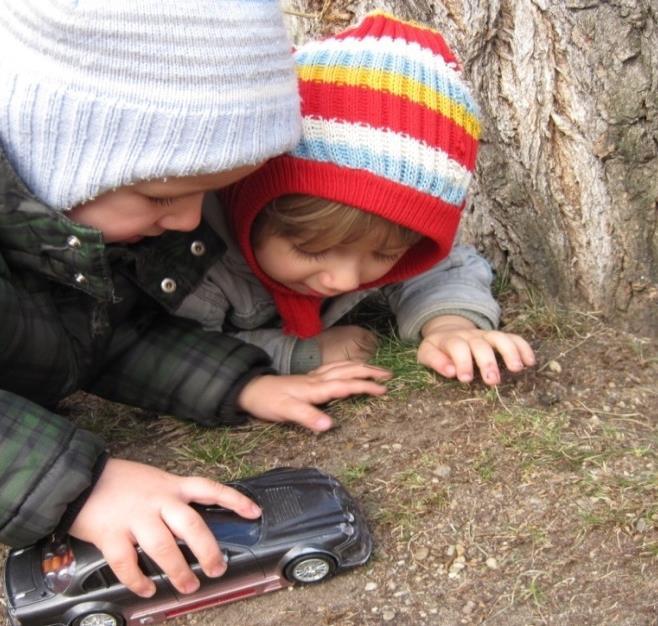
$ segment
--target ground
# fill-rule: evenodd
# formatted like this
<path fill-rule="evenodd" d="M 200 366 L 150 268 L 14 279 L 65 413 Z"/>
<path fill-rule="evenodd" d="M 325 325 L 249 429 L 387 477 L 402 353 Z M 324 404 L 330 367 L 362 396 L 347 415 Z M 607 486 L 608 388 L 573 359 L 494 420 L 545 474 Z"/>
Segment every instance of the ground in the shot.
<path fill-rule="evenodd" d="M 486 624 L 490 625 L 571 624 L 649 625 L 658 623 L 658 355 L 656 343 L 609 328 L 595 316 L 507 302 L 509 327 L 529 338 L 540 359 L 536 368 L 516 376 L 507 375 L 499 387 L 491 390 L 479 382 L 469 386 L 434 379 L 413 364 L 413 352 L 393 343 L 381 351 L 380 360 L 398 372 L 387 398 L 337 403 L 330 408 L 339 426 L 328 434 L 314 436 L 295 428 L 253 423 L 236 430 L 209 430 L 79 394 L 62 404 L 62 412 L 105 435 L 115 454 L 156 464 L 179 473 L 197 473 L 224 480 L 278 466 L 315 465 L 340 477 L 362 503 L 376 539 L 374 554 L 368 565 L 317 586 L 281 591 L 177 619 L 171 626 L 229 623 L 253 626 L 284 626 L 312 622 L 327 625 L 409 624 L 414 625 Z"/>

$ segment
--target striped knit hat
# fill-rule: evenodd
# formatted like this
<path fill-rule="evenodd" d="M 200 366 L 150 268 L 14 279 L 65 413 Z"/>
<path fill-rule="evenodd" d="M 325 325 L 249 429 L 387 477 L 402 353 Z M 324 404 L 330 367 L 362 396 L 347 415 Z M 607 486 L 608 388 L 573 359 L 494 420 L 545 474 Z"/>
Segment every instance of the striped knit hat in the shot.
<path fill-rule="evenodd" d="M 284 330 L 302 337 L 320 333 L 319 300 L 295 293 L 268 278 L 257 265 L 248 237 L 257 213 L 277 197 L 289 194 L 304 194 L 322 197 L 374 213 L 424 235 L 424 239 L 406 254 L 386 276 L 361 288 L 396 282 L 425 271 L 447 255 L 451 249 L 475 165 L 480 130 L 477 107 L 459 72 L 458 62 L 438 32 L 418 24 L 401 21 L 381 11 L 369 14 L 360 24 L 333 37 L 304 45 L 295 53 L 302 103 L 303 139 L 291 153 L 270 160 L 263 168 L 221 195 L 231 210 L 237 238 L 247 261 L 273 295 L 284 321 Z"/>
<path fill-rule="evenodd" d="M 117 187 L 142 180 L 218 172 L 258 162 L 295 147 L 301 130 L 298 94 L 291 51 L 277 0 L 0 0 L 0 144 L 17 172 L 38 198 L 57 209 L 67 209 Z"/>

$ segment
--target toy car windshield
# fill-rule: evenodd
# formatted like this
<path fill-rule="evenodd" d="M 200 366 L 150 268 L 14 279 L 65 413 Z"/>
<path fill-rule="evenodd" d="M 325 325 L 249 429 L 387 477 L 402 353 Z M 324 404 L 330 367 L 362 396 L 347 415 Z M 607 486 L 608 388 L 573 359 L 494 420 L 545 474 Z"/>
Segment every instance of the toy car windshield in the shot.
<path fill-rule="evenodd" d="M 239 517 L 236 513 L 220 508 L 204 508 L 203 515 L 205 520 L 210 529 L 218 540 L 220 545 L 224 543 L 237 544 L 245 546 L 254 546 L 259 540 L 261 532 L 261 519 L 251 520 Z"/>

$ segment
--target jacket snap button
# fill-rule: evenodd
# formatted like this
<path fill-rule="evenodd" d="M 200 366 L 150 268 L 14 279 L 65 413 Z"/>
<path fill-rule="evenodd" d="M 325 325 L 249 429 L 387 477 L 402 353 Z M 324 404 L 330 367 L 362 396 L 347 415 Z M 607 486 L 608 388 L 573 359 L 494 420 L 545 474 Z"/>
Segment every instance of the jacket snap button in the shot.
<path fill-rule="evenodd" d="M 206 250 L 205 244 L 201 241 L 197 240 L 192 243 L 190 247 L 191 253 L 195 256 L 202 256 L 205 254 Z"/>
<path fill-rule="evenodd" d="M 79 285 L 83 285 L 87 283 L 88 281 L 87 277 L 84 274 L 80 273 L 75 273 L 74 278 L 75 282 Z"/>
<path fill-rule="evenodd" d="M 175 280 L 171 278 L 164 278 L 161 283 L 161 290 L 165 293 L 170 294 L 175 292 L 177 288 L 177 285 Z"/>
<path fill-rule="evenodd" d="M 82 244 L 78 237 L 74 236 L 75 235 L 71 235 L 67 237 L 66 243 L 69 248 L 73 249 L 77 249 L 81 248 Z"/>

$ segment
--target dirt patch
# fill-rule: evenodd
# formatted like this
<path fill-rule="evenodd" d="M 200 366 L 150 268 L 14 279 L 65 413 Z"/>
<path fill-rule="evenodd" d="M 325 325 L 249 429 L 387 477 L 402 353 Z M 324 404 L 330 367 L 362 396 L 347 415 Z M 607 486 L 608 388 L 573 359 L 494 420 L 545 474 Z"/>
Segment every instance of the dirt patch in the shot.
<path fill-rule="evenodd" d="M 378 400 L 341 403 L 331 407 L 339 427 L 317 438 L 297 429 L 253 423 L 233 431 L 204 429 L 78 394 L 62 407 L 71 417 L 105 433 L 115 454 L 152 463 L 182 473 L 197 473 L 222 479 L 281 465 L 315 465 L 342 478 L 367 511 L 376 540 L 375 554 L 368 565 L 321 585 L 279 592 L 177 619 L 172 625 L 230 623 L 260 626 L 308 623 L 345 625 L 382 624 L 590 624 L 641 625 L 658 623 L 658 450 L 658 362 L 656 344 L 606 327 L 594 319 L 565 332 L 526 318 L 525 336 L 531 336 L 539 357 L 539 366 L 521 376 L 508 376 L 495 391 L 479 383 L 468 386 L 439 381 L 421 390 L 402 390 L 394 396 Z"/>

